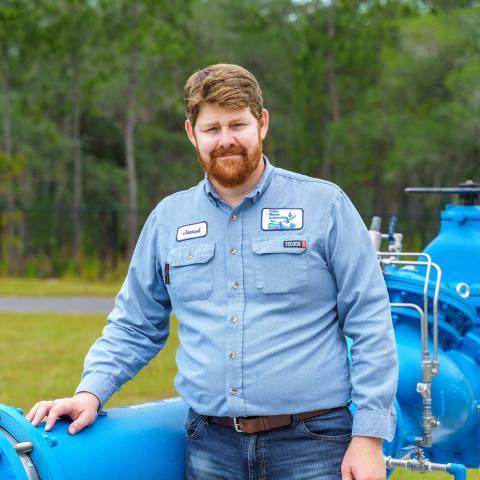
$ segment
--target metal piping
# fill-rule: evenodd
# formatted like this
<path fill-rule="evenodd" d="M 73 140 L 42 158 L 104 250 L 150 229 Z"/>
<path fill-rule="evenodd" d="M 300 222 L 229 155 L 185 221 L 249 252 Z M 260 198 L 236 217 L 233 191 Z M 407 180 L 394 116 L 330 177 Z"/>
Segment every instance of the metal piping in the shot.
<path fill-rule="evenodd" d="M 430 273 L 432 261 L 430 255 L 426 253 L 420 252 L 396 252 L 393 256 L 391 252 L 377 252 L 377 256 L 382 257 L 390 257 L 388 258 L 382 258 L 381 262 L 387 265 L 390 264 L 397 264 L 397 262 L 403 262 L 396 258 L 403 256 L 403 257 L 412 256 L 418 258 L 422 257 L 426 258 L 426 270 L 424 288 L 424 314 L 428 319 L 428 286 L 430 279 Z M 420 264 L 417 259 L 417 262 L 411 261 L 404 263 L 399 264 L 416 265 Z"/>
<path fill-rule="evenodd" d="M 413 471 L 422 473 L 431 472 L 442 472 L 447 473 L 453 476 L 455 480 L 466 480 L 466 469 L 464 465 L 453 463 L 443 464 L 433 463 L 423 457 L 423 451 L 422 456 L 411 459 L 395 459 L 391 457 L 385 457 L 385 464 L 387 469 L 396 468 L 402 468 Z"/>
<path fill-rule="evenodd" d="M 398 260 L 382 259 L 381 262 L 387 265 L 391 264 L 398 265 L 412 265 L 427 266 L 427 269 L 434 268 L 437 272 L 433 304 L 433 363 L 432 376 L 436 376 L 439 372 L 438 357 L 438 302 L 442 272 L 438 264 L 435 263 L 430 260 L 428 262 L 416 261 L 406 261 Z M 424 297 L 425 298 L 424 303 L 427 307 L 425 315 L 428 319 L 428 284 L 427 277 L 426 275 Z M 380 252 L 382 255 L 384 252 Z"/>
<path fill-rule="evenodd" d="M 418 315 L 419 314 L 421 326 L 421 333 L 422 355 L 422 361 L 425 359 L 429 359 L 430 353 L 428 349 L 428 321 L 425 316 L 424 312 L 418 305 L 410 303 L 390 303 L 391 308 L 411 308 L 417 311 Z"/>
<path fill-rule="evenodd" d="M 435 269 L 437 273 L 433 303 L 433 363 L 432 376 L 436 376 L 439 372 L 438 357 L 438 302 L 442 273 L 439 265 L 431 261 L 431 257 L 427 253 L 397 252 L 392 256 L 392 252 L 377 252 L 377 256 L 381 257 L 380 262 L 384 265 L 411 265 L 426 266 L 426 271 L 424 287 L 424 313 L 426 318 L 428 319 L 428 288 L 431 266 Z M 410 256 L 423 257 L 427 258 L 427 261 L 415 261 L 399 260 L 391 257 L 397 257 L 400 256 Z"/>
<path fill-rule="evenodd" d="M 431 261 L 431 257 L 426 253 L 396 252 L 393 256 L 391 252 L 377 252 L 382 265 L 413 265 L 426 266 L 426 272 L 424 286 L 424 312 L 418 306 L 413 304 L 391 304 L 391 306 L 403 306 L 415 309 L 420 314 L 421 322 L 422 354 L 421 367 L 422 365 L 422 378 L 423 382 L 417 384 L 417 391 L 422 397 L 423 410 L 422 417 L 422 422 L 423 436 L 415 438 L 415 443 L 422 446 L 432 447 L 432 429 L 440 423 L 432 414 L 431 382 L 433 377 L 439 374 L 438 349 L 438 300 L 439 296 L 442 272 L 440 267 Z M 433 302 L 433 362 L 432 362 L 428 346 L 428 289 L 431 267 L 435 268 L 437 274 Z M 397 256 L 408 256 L 425 257 L 427 261 L 418 261 L 398 260 Z"/>

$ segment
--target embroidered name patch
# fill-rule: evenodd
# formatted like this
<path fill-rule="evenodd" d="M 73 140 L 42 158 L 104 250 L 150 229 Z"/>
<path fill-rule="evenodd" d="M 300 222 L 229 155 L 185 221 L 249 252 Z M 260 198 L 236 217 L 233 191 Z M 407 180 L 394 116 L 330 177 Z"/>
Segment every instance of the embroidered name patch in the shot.
<path fill-rule="evenodd" d="M 303 209 L 299 208 L 262 208 L 261 228 L 265 231 L 286 230 L 298 230 L 303 228 L 304 218 L 304 214 Z"/>
<path fill-rule="evenodd" d="M 182 241 L 200 237 L 204 237 L 207 235 L 208 227 L 207 222 L 203 221 L 198 223 L 186 225 L 178 227 L 176 237 L 177 241 Z"/>
<path fill-rule="evenodd" d="M 289 240 L 283 242 L 283 247 L 286 248 L 299 248 L 306 249 L 307 245 L 307 244 L 306 240 Z"/>

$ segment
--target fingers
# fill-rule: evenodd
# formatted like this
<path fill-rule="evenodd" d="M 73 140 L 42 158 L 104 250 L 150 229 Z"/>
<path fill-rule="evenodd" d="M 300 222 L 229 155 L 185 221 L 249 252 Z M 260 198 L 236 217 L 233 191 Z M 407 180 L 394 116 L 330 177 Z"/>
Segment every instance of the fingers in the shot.
<path fill-rule="evenodd" d="M 38 409 L 42 404 L 46 403 L 45 401 L 41 401 L 36 403 L 25 416 L 30 422 L 32 421 Z"/>
<path fill-rule="evenodd" d="M 342 480 L 354 480 L 354 479 L 350 471 L 342 471 Z"/>
<path fill-rule="evenodd" d="M 60 416 L 65 414 L 70 415 L 73 411 L 73 405 L 64 399 L 58 399 L 60 400 L 46 401 L 41 401 L 34 405 L 26 417 L 34 426 L 38 426 L 47 415 L 45 430 L 47 431 L 51 430 Z"/>
<path fill-rule="evenodd" d="M 38 403 L 36 404 L 35 404 L 25 416 L 27 419 L 28 420 L 31 422 L 34 416 Z"/>
<path fill-rule="evenodd" d="M 347 449 L 347 453 L 343 460 L 341 468 L 342 480 L 355 480 L 352 469 L 351 465 L 349 463 L 348 451 Z"/>
<path fill-rule="evenodd" d="M 38 426 L 42 420 L 48 413 L 53 406 L 54 402 L 52 401 L 41 401 L 36 404 L 27 415 L 26 418 L 31 421 L 34 426 Z"/>
<path fill-rule="evenodd" d="M 96 417 L 89 411 L 83 411 L 75 421 L 71 423 L 68 429 L 68 432 L 73 435 L 89 425 L 92 424 Z"/>
<path fill-rule="evenodd" d="M 70 425 L 68 430 L 71 435 L 76 433 L 94 422 L 97 416 L 97 405 L 100 401 L 95 397 L 95 402 L 89 397 L 80 397 L 58 399 L 51 401 L 42 401 L 35 404 L 25 417 L 35 426 L 38 426 L 45 416 L 47 416 L 45 428 L 45 431 L 50 431 L 54 426 L 59 417 L 63 415 L 68 415 L 73 421 Z"/>
<path fill-rule="evenodd" d="M 60 416 L 65 414 L 69 415 L 73 412 L 71 406 L 64 403 L 57 403 L 49 411 L 45 427 L 45 431 L 50 431 L 53 427 Z"/>

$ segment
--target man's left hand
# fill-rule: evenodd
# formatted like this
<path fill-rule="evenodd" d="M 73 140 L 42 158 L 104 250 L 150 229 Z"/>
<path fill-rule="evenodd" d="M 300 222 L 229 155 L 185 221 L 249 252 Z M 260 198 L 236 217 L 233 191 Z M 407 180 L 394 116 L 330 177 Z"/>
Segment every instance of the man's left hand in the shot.
<path fill-rule="evenodd" d="M 341 469 L 342 475 L 342 480 L 386 480 L 386 470 L 382 448 L 382 438 L 375 438 L 359 436 L 354 436 L 348 448 L 343 460 Z"/>

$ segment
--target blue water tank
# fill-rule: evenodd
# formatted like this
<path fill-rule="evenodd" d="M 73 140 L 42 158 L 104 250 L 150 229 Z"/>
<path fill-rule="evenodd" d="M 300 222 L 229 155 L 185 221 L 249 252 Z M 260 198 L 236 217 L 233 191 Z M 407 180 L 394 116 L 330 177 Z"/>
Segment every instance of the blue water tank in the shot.
<path fill-rule="evenodd" d="M 439 264 L 442 270 L 443 280 L 450 288 L 456 289 L 458 285 L 462 292 L 461 283 L 467 284 L 469 291 L 469 296 L 467 300 L 476 308 L 478 323 L 480 323 L 480 205 L 447 205 L 441 213 L 441 224 L 439 234 L 425 249 L 435 263 Z"/>

